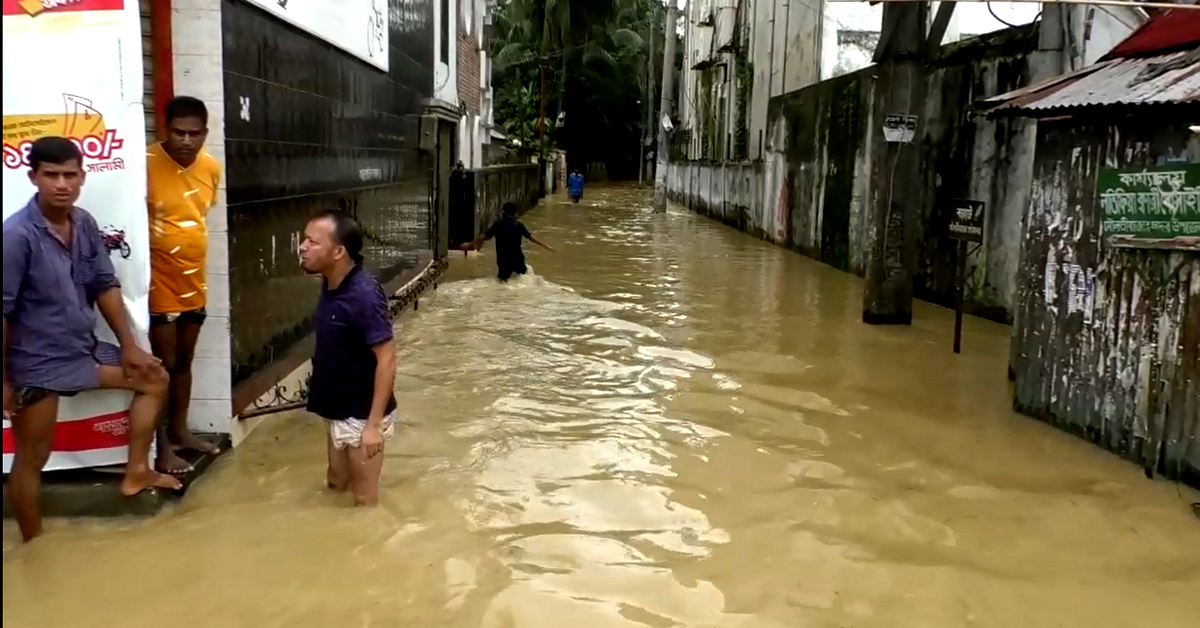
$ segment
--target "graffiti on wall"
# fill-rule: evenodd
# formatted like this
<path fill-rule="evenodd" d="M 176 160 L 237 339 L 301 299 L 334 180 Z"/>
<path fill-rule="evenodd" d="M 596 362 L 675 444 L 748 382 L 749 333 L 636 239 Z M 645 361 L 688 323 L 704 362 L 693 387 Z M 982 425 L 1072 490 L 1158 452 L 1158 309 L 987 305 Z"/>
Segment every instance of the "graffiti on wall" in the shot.
<path fill-rule="evenodd" d="M 1060 305 L 1065 308 L 1068 316 L 1078 313 L 1082 315 L 1085 325 L 1091 325 L 1094 320 L 1095 299 L 1097 276 L 1095 269 L 1085 268 L 1073 261 L 1070 252 L 1066 252 L 1061 261 L 1056 250 L 1052 249 L 1047 258 L 1044 273 L 1044 301 L 1050 311 L 1059 312 Z M 1059 278 L 1065 287 L 1065 294 L 1059 290 Z"/>
<path fill-rule="evenodd" d="M 774 233 L 776 241 L 783 242 L 786 237 L 785 223 L 789 214 L 791 181 L 791 174 L 789 170 L 785 175 L 778 192 L 774 218 Z"/>

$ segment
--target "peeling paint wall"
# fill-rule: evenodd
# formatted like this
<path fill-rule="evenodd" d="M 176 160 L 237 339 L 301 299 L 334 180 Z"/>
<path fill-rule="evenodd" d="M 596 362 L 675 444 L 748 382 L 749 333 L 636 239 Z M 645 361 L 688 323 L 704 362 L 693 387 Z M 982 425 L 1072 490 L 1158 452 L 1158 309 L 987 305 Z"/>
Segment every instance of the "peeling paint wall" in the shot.
<path fill-rule="evenodd" d="M 1036 123 L 1025 119 L 990 120 L 969 115 L 973 102 L 1028 85 L 1036 71 L 1037 30 L 1032 25 L 945 47 L 928 81 L 926 105 L 919 130 L 922 158 L 927 165 L 924 184 L 925 198 L 932 199 L 920 217 L 914 296 L 952 308 L 955 301 L 957 242 L 947 238 L 952 199 L 963 198 L 983 201 L 986 208 L 985 240 L 982 247 L 968 255 L 965 300 L 967 312 L 1001 322 L 1011 322 L 1016 301 L 1014 284 L 1020 252 L 1021 223 L 1029 201 Z"/>
<path fill-rule="evenodd" d="M 704 0 L 688 3 L 684 9 L 685 23 L 683 45 L 684 60 L 676 102 L 681 128 L 690 132 L 691 139 L 684 149 L 690 158 L 721 158 L 729 155 L 739 115 L 739 81 L 735 48 L 740 47 L 753 70 L 746 106 L 746 154 L 758 158 L 767 132 L 770 99 L 776 96 L 819 81 L 822 22 L 818 3 L 805 3 L 795 0 Z M 702 137 L 723 136 L 723 140 L 704 143 Z"/>
<path fill-rule="evenodd" d="M 1138 118 L 1126 118 L 1116 127 L 1104 122 L 1073 119 L 1040 122 L 1032 199 L 1025 229 L 1018 284 L 1019 304 L 1013 339 L 1014 404 L 1017 409 L 1090 440 L 1153 471 L 1195 485 L 1200 481 L 1200 346 L 1200 256 L 1193 252 L 1113 248 L 1101 239 L 1102 213 L 1096 201 L 1097 170 L 1154 165 L 1188 151 L 1187 119 L 1180 119 L 1132 122 Z"/>
<path fill-rule="evenodd" d="M 875 111 L 878 67 L 873 66 L 772 99 L 763 162 L 752 164 L 672 163 L 671 195 L 680 203 L 728 222 L 727 206 L 745 206 L 750 197 L 761 199 L 760 206 L 748 205 L 743 229 L 846 271 L 864 275 L 875 222 L 868 218 L 874 194 L 903 194 L 916 187 L 929 202 L 918 217 L 918 272 L 913 290 L 918 298 L 953 307 L 955 293 L 956 243 L 947 237 L 950 199 L 970 198 L 986 202 L 988 219 L 984 246 L 968 258 L 967 312 L 1008 323 L 1015 305 L 1015 279 L 1020 248 L 1021 221 L 1029 198 L 1029 180 L 1033 168 L 1034 122 L 1023 120 L 990 121 L 968 115 L 974 101 L 1026 85 L 1038 62 L 1036 28 L 1028 26 L 944 47 L 931 68 L 916 140 L 899 154 L 928 164 L 923 181 L 872 180 L 872 171 L 889 172 L 874 162 L 887 157 L 881 127 L 886 111 Z M 759 171 L 758 191 L 729 198 L 722 187 L 710 188 L 706 182 L 723 169 Z"/>
<path fill-rule="evenodd" d="M 761 225 L 761 208 L 767 205 L 762 197 L 763 161 L 735 163 L 711 163 L 693 162 L 685 164 L 675 163 L 668 165 L 668 196 L 674 202 L 688 205 L 696 211 L 742 231 L 763 236 L 756 225 Z"/>

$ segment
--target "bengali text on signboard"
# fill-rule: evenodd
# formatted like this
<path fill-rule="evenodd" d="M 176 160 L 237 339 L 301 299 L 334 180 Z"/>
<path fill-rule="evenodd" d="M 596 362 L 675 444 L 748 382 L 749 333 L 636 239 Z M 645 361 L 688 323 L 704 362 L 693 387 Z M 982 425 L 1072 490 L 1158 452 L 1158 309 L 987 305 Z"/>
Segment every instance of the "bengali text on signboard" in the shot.
<path fill-rule="evenodd" d="M 128 0 L 3 0 L 3 214 L 5 221 L 28 204 L 36 191 L 29 179 L 29 151 L 34 141 L 45 136 L 63 136 L 80 149 L 86 178 L 78 205 L 91 213 L 101 230 L 107 251 L 120 280 L 122 295 L 138 338 L 147 348 L 149 271 L 149 226 L 146 206 L 145 135 L 141 22 L 138 3 Z M 54 470 L 122 464 L 127 461 L 130 393 L 122 391 L 92 391 L 60 399 L 53 446 L 45 469 Z M 15 453 L 15 439 L 7 416 L 3 422 L 3 471 L 9 472 Z M 116 341 L 106 323 L 100 322 L 95 332 L 102 340 Z"/>
<path fill-rule="evenodd" d="M 984 204 L 980 201 L 960 199 L 955 199 L 952 203 L 952 211 L 949 229 L 949 234 L 952 239 L 975 243 L 983 243 L 984 217 Z"/>
<path fill-rule="evenodd" d="M 1147 248 L 1170 248 L 1200 250 L 1200 164 L 1181 163 L 1171 165 L 1132 169 L 1101 169 L 1097 179 L 1098 200 L 1103 214 L 1103 233 L 1110 243 L 1116 246 Z"/>

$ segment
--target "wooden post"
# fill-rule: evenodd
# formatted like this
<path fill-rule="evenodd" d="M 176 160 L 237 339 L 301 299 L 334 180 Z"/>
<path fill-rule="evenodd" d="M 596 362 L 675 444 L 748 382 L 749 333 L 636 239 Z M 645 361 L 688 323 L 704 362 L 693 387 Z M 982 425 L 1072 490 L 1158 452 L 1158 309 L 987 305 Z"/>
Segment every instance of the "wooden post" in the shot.
<path fill-rule="evenodd" d="M 960 353 L 962 326 L 968 259 L 968 244 L 974 244 L 981 248 L 984 242 L 985 214 L 985 206 L 983 202 L 969 199 L 955 199 L 953 203 L 948 232 L 949 237 L 958 242 L 956 262 L 956 312 L 953 349 L 956 354 Z"/>

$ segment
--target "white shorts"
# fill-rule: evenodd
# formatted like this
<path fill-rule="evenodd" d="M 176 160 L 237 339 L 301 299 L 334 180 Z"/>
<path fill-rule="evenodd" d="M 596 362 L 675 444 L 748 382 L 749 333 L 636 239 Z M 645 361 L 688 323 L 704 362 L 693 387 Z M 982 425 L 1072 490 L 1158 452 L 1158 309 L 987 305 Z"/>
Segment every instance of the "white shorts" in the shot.
<path fill-rule="evenodd" d="M 347 447 L 356 448 L 361 447 L 363 431 L 367 425 L 367 421 L 363 419 L 349 418 L 342 420 L 325 420 L 329 427 L 329 433 L 335 449 L 341 450 Z M 385 442 L 395 434 L 395 411 L 383 418 L 383 438 Z"/>

